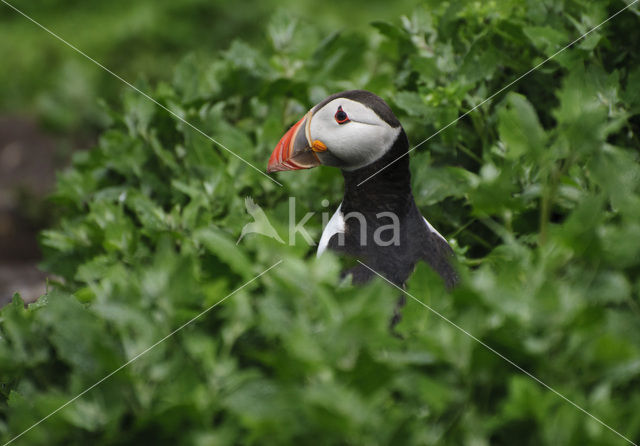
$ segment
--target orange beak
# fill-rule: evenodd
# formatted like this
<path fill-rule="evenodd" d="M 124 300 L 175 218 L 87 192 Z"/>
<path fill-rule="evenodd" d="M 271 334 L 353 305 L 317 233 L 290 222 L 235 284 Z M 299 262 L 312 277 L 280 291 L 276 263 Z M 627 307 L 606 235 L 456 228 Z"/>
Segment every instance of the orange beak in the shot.
<path fill-rule="evenodd" d="M 290 128 L 280 140 L 274 149 L 270 157 L 267 168 L 267 173 L 290 170 L 308 169 L 321 164 L 320 160 L 313 148 L 313 144 L 310 137 L 310 126 L 312 113 L 310 110 L 305 116 Z"/>

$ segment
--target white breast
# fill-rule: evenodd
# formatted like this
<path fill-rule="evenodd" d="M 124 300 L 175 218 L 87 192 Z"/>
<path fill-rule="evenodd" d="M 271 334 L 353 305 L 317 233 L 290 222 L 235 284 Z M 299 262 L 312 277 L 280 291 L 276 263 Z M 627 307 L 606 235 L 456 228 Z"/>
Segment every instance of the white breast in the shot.
<path fill-rule="evenodd" d="M 438 236 L 444 241 L 447 242 L 445 238 L 430 224 L 424 216 L 423 217 L 428 229 L 433 233 L 434 233 Z"/>
<path fill-rule="evenodd" d="M 317 250 L 317 256 L 319 256 L 326 250 L 331 237 L 335 234 L 345 232 L 345 223 L 344 216 L 341 210 L 341 204 L 331 218 L 323 231 Z M 439 237 L 447 244 L 447 241 L 427 220 L 423 215 L 424 221 L 429 231 L 436 234 Z"/>
<path fill-rule="evenodd" d="M 337 233 L 345 233 L 345 222 L 344 217 L 341 211 L 341 204 L 335 212 L 329 221 L 324 230 L 321 237 L 318 247 L 317 252 L 317 256 L 320 256 L 327 248 L 329 242 L 332 236 Z"/>

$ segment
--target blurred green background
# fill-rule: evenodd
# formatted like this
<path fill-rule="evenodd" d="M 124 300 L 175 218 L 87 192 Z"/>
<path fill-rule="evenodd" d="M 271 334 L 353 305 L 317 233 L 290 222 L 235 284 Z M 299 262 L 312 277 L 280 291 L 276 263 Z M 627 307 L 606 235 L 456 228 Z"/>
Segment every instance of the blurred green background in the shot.
<path fill-rule="evenodd" d="M 21 264 L 35 276 L 4 294 L 11 302 L 0 310 L 0 438 L 6 442 L 279 260 L 281 264 L 14 442 L 18 444 L 186 444 L 191 445 L 292 444 L 618 445 L 640 442 L 640 57 L 640 14 L 637 4 L 412 153 L 412 187 L 420 210 L 451 242 L 460 263 L 461 285 L 449 293 L 426 265 L 420 265 L 407 285 L 409 292 L 609 425 L 609 429 L 531 379 L 458 329 L 410 299 L 398 329 L 405 339 L 393 338 L 386 328 L 399 292 L 380 281 L 356 288 L 339 278 L 346 261 L 328 254 L 316 260 L 315 249 L 299 237 L 292 246 L 253 234 L 236 244 L 242 226 L 251 221 L 243 205 L 248 195 L 263 208 L 279 234 L 286 239 L 289 196 L 296 196 L 296 218 L 317 211 L 306 227 L 316 239 L 322 231 L 323 198 L 335 209 L 343 195 L 340 173 L 328 168 L 278 174 L 282 189 L 0 4 L 1 85 L 2 249 L 5 267 Z M 370 89 L 388 101 L 415 145 L 631 2 L 565 0 L 443 1 L 414 2 L 254 3 L 242 7 L 220 2 L 114 2 L 96 6 L 74 1 L 15 4 L 256 166 L 262 167 L 283 131 L 326 95 L 350 87 Z M 45 273 L 33 273 L 37 260 Z"/>
<path fill-rule="evenodd" d="M 367 1 L 358 0 L 349 2 L 320 4 L 309 0 L 296 1 L 290 0 L 245 1 L 237 4 L 223 1 L 184 0 L 179 2 L 164 0 L 93 2 L 46 0 L 27 2 L 18 0 L 12 4 L 128 81 L 147 80 L 151 82 L 170 79 L 176 63 L 188 53 L 193 53 L 204 63 L 215 58 L 218 52 L 228 48 L 233 39 L 238 38 L 260 49 L 270 45 L 265 39 L 266 23 L 275 14 L 287 14 L 299 19 L 302 26 L 310 26 L 314 32 L 327 33 L 342 29 L 364 31 L 372 20 L 392 19 L 411 12 L 418 2 L 405 0 L 395 2 Z M 5 114 L 25 114 L 38 117 L 48 128 L 64 132 L 87 132 L 104 127 L 109 118 L 99 106 L 99 101 L 118 102 L 123 86 L 120 82 L 3 4 L 0 14 L 2 37 L 0 45 L 4 68 L 0 74 L 0 111 Z"/>

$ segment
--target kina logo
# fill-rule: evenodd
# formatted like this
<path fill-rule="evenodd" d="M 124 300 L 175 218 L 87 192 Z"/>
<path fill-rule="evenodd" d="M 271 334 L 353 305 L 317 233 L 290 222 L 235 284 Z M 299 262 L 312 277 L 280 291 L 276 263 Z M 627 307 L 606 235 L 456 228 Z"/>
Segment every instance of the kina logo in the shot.
<path fill-rule="evenodd" d="M 258 234 L 275 239 L 281 243 L 285 243 L 271 224 L 268 218 L 261 207 L 257 204 L 254 201 L 251 197 L 245 197 L 245 207 L 248 213 L 252 216 L 254 221 L 246 224 L 242 228 L 240 236 L 236 244 L 239 244 L 244 237 L 249 234 Z"/>

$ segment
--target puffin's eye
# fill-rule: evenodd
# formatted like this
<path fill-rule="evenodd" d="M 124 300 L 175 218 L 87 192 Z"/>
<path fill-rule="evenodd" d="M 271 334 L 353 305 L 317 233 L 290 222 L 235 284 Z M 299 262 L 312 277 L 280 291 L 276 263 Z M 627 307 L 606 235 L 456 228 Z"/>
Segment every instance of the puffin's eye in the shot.
<path fill-rule="evenodd" d="M 340 124 L 344 124 L 350 121 L 350 120 L 346 112 L 345 113 L 340 105 L 334 117 L 337 123 Z"/>

